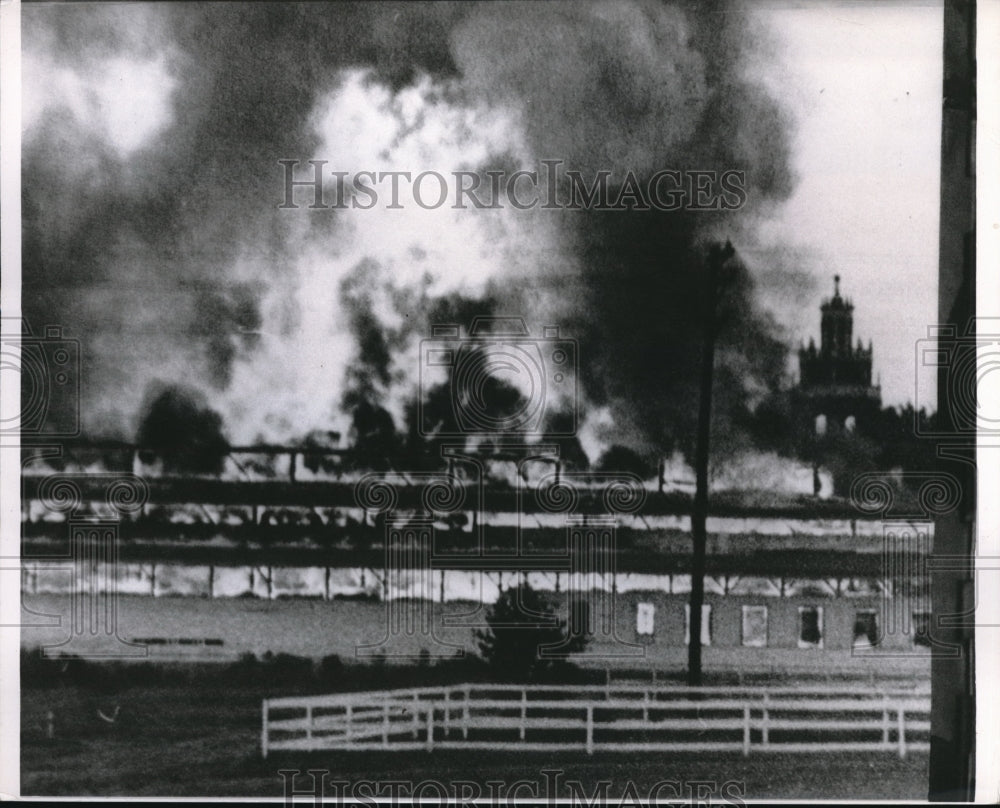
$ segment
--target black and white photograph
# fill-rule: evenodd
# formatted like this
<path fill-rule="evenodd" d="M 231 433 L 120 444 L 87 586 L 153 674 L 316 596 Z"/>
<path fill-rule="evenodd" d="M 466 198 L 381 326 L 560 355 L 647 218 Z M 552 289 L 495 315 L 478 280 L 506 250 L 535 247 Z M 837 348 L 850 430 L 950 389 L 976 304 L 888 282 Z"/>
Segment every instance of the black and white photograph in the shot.
<path fill-rule="evenodd" d="M 982 519 L 1000 446 L 1000 306 L 982 263 L 998 256 L 998 224 L 977 226 L 977 179 L 1000 138 L 996 117 L 976 100 L 997 76 L 998 6 L 966 0 L 637 0 L 414 2 L 66 2 L 0 5 L 4 93 L 0 400 L 0 717 L 4 798 L 262 798 L 277 804 L 742 805 L 775 800 L 961 801 L 997 798 L 989 679 L 999 546 Z"/>

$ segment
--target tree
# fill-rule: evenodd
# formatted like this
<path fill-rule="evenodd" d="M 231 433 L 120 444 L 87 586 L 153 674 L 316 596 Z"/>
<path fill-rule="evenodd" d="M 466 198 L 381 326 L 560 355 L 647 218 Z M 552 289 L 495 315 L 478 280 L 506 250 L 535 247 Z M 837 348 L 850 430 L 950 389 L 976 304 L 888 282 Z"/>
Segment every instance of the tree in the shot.
<path fill-rule="evenodd" d="M 378 470 L 385 470 L 391 467 L 393 458 L 397 456 L 401 442 L 390 413 L 384 408 L 367 400 L 362 399 L 353 407 L 350 435 L 353 452 L 348 463 L 355 468 Z"/>
<path fill-rule="evenodd" d="M 221 415 L 206 404 L 201 394 L 190 388 L 178 385 L 170 385 L 148 392 L 152 399 L 147 408 L 137 433 L 137 441 L 142 457 L 153 456 L 161 459 L 165 471 L 171 472 L 209 474 L 221 472 L 229 448 L 223 432 Z"/>
<path fill-rule="evenodd" d="M 877 459 L 878 447 L 876 442 L 866 436 L 854 433 L 837 432 L 822 442 L 823 462 L 830 470 L 833 478 L 834 494 L 841 497 L 849 497 L 853 482 L 858 475 L 880 469 Z"/>
<path fill-rule="evenodd" d="M 501 681 L 524 682 L 534 679 L 554 662 L 564 660 L 571 654 L 583 651 L 589 639 L 584 632 L 566 633 L 566 621 L 557 618 L 551 603 L 526 583 L 503 591 L 487 617 L 488 629 L 476 632 L 481 655 L 493 671 L 496 678 Z"/>
<path fill-rule="evenodd" d="M 326 430 L 314 429 L 309 432 L 301 439 L 300 444 L 304 449 L 315 450 L 331 450 L 330 455 L 304 453 L 303 464 L 312 473 L 322 472 L 326 474 L 339 474 L 341 461 L 339 457 L 335 457 L 332 453 L 339 447 L 341 436 L 339 432 Z"/>
<path fill-rule="evenodd" d="M 615 444 L 608 448 L 600 457 L 596 466 L 597 470 L 603 472 L 622 472 L 635 474 L 646 480 L 655 474 L 655 467 L 634 450 L 625 446 Z"/>
<path fill-rule="evenodd" d="M 545 423 L 545 430 L 541 439 L 541 444 L 553 444 L 558 447 L 560 464 L 563 468 L 585 470 L 589 468 L 589 459 L 581 444 L 575 428 L 575 417 L 573 413 L 564 411 L 554 411 L 546 414 Z"/>

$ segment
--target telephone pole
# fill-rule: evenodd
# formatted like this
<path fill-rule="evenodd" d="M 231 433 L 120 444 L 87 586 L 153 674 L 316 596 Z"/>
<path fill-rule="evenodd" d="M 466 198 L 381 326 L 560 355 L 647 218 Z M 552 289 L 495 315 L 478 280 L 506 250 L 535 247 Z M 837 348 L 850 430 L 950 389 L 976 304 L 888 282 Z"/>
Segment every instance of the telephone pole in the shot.
<path fill-rule="evenodd" d="M 719 325 L 718 310 L 719 287 L 722 267 L 736 252 L 728 240 L 724 248 L 714 244 L 709 250 L 703 294 L 703 338 L 699 404 L 695 456 L 696 487 L 691 520 L 693 541 L 689 614 L 688 661 L 688 685 L 699 686 L 702 682 L 701 636 L 707 549 L 708 479 L 711 426 L 711 405 L 713 381 L 715 345 Z"/>

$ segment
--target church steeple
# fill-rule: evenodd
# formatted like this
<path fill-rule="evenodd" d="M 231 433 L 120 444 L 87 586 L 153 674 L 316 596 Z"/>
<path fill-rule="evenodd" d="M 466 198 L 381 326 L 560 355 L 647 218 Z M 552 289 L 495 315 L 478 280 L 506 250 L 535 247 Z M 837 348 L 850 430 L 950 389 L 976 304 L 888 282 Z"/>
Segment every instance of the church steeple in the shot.
<path fill-rule="evenodd" d="M 800 382 L 796 394 L 799 405 L 807 409 L 811 418 L 821 414 L 849 432 L 856 424 L 873 423 L 874 414 L 881 405 L 880 388 L 872 385 L 872 352 L 870 340 L 867 350 L 860 339 L 855 344 L 853 338 L 853 302 L 841 295 L 839 274 L 834 276 L 834 293 L 832 297 L 824 299 L 821 305 L 821 337 L 818 351 L 811 338 L 808 347 L 799 349 Z"/>
<path fill-rule="evenodd" d="M 853 336 L 853 304 L 850 299 L 842 296 L 840 286 L 841 277 L 838 273 L 834 278 L 834 293 L 832 297 L 824 299 L 821 305 L 821 338 L 818 350 L 812 347 L 812 340 L 809 348 L 800 351 L 800 382 L 803 388 L 813 388 L 822 387 L 843 392 L 849 388 L 854 391 L 871 388 L 872 354 L 871 345 L 866 349 L 859 338 L 855 344 Z"/>
<path fill-rule="evenodd" d="M 848 357 L 852 355 L 853 305 L 850 301 L 841 297 L 839 288 L 840 276 L 835 274 L 834 279 L 835 283 L 834 296 L 823 303 L 821 307 L 822 316 L 821 323 L 821 355 L 825 357 Z"/>

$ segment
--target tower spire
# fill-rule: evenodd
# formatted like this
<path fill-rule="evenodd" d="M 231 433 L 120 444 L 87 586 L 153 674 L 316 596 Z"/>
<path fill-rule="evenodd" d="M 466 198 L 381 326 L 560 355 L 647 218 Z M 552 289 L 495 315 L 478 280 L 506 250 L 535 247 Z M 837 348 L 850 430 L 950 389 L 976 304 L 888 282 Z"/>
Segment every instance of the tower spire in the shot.
<path fill-rule="evenodd" d="M 835 285 L 835 297 L 839 297 L 839 291 L 840 275 L 836 273 L 834 277 Z"/>

